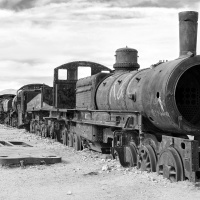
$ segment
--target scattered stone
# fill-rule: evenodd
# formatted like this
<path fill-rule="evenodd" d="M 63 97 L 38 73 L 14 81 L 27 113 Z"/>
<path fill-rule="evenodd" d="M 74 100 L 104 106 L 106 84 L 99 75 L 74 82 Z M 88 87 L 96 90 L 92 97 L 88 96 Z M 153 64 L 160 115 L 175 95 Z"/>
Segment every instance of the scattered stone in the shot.
<path fill-rule="evenodd" d="M 102 171 L 107 171 L 111 169 L 108 165 L 104 165 L 102 168 Z"/>
<path fill-rule="evenodd" d="M 88 148 L 85 148 L 81 151 L 84 152 L 89 151 Z"/>
<path fill-rule="evenodd" d="M 98 172 L 90 172 L 82 175 L 85 175 L 83 176 L 92 175 L 98 175 Z"/>
<path fill-rule="evenodd" d="M 118 164 L 117 163 L 116 168 L 121 168 L 121 166 L 122 165 Z"/>
<path fill-rule="evenodd" d="M 98 155 L 94 155 L 93 158 L 99 158 L 99 156 Z"/>
<path fill-rule="evenodd" d="M 103 154 L 102 153 L 101 158 L 105 160 L 109 159 L 112 160 L 112 155 L 110 154 Z"/>
<path fill-rule="evenodd" d="M 68 190 L 67 195 L 72 195 L 72 193 L 73 192 L 69 191 Z"/>

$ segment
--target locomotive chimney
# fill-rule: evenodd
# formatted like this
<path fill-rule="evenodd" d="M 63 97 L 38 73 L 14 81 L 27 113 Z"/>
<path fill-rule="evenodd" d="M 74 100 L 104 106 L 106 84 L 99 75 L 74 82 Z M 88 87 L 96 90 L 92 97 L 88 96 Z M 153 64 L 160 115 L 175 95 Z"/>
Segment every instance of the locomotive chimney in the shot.
<path fill-rule="evenodd" d="M 198 12 L 192 11 L 187 11 L 185 12 L 180 12 L 179 15 L 179 33 L 180 51 L 180 56 L 183 56 L 188 54 L 188 52 L 190 52 L 194 55 L 196 55 L 197 36 L 197 31 L 198 23 L 197 25 L 198 17 Z"/>

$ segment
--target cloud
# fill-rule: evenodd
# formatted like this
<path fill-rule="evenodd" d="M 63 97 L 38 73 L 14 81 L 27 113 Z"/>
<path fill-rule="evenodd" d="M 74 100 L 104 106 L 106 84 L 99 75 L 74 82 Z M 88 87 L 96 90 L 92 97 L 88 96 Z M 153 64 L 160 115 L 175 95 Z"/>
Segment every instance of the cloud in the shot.
<path fill-rule="evenodd" d="M 198 4 L 199 2 L 199 0 L 181 0 L 183 1 L 177 0 L 164 0 L 166 1 L 160 0 L 124 0 L 125 1 L 117 0 L 96 0 L 95 2 L 98 2 L 103 3 L 107 3 L 111 5 L 109 6 L 117 7 L 115 6 L 122 7 L 155 7 L 172 8 L 182 8 L 186 7 L 195 6 L 194 4 Z M 89 0 L 87 1 L 93 2 L 93 0 Z"/>
<path fill-rule="evenodd" d="M 148 67 L 162 59 L 175 59 L 178 55 L 178 12 L 188 8 L 180 9 L 168 9 L 171 1 L 165 1 L 166 5 L 159 1 L 141 1 L 137 0 L 133 1 L 121 1 L 115 0 L 109 1 L 73 0 L 69 1 L 49 0 L 34 0 L 25 2 L 20 0 L 7 1 L 6 5 L 4 0 L 0 0 L 0 7 L 5 9 L 0 9 L 0 47 L 0 67 L 1 71 L 0 78 L 0 89 L 11 88 L 12 84 L 16 89 L 24 84 L 40 82 L 52 85 L 54 68 L 65 63 L 80 60 L 86 60 L 99 63 L 111 68 L 115 62 L 114 54 L 116 49 L 127 46 L 139 50 L 139 57 L 138 61 L 141 68 Z M 157 4 L 165 6 L 167 8 L 156 7 Z M 182 5 L 186 5 L 187 1 L 183 1 Z M 175 0 L 174 7 L 177 7 Z"/>
<path fill-rule="evenodd" d="M 7 9 L 16 10 L 16 11 L 25 9 L 34 7 L 35 5 L 36 0 L 1 0 L 0 3 L 0 8 Z"/>
<path fill-rule="evenodd" d="M 44 6 L 52 4 L 56 4 L 72 2 L 77 2 L 81 1 L 82 3 L 82 0 L 0 0 L 0 8 L 3 9 L 7 9 L 17 11 L 25 10 L 26 9 L 31 9 L 31 8 Z"/>
<path fill-rule="evenodd" d="M 65 3 L 74 4 L 82 4 L 82 6 L 86 6 L 86 7 L 90 4 L 95 4 L 102 5 L 110 7 L 139 7 L 153 7 L 174 8 L 181 8 L 195 6 L 198 2 L 199 4 L 199 0 L 181 0 L 183 1 L 177 0 L 164 0 L 166 1 L 160 0 L 122 0 L 93 0 L 0 0 L 0 8 L 3 9 L 8 9 L 16 11 L 20 11 L 26 9 L 30 9 L 35 7 L 39 7 L 54 4 L 67 4 Z"/>
<path fill-rule="evenodd" d="M 42 64 L 31 60 L 17 61 L 6 60 L 2 61 L 3 60 L 0 61 L 1 71 L 0 86 L 0 90 L 8 88 L 18 89 L 24 85 L 34 83 L 45 83 L 51 86 L 52 86 L 53 82 L 53 72 L 54 66 L 50 66 L 47 64 Z"/>

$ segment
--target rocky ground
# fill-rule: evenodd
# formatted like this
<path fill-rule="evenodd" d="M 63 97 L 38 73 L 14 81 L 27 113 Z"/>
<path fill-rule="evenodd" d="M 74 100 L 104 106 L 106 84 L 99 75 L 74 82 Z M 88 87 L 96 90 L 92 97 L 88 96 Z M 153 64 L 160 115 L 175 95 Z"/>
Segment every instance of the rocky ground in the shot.
<path fill-rule="evenodd" d="M 18 140 L 27 142 L 42 150 L 50 150 L 62 157 L 62 163 L 51 165 L 38 165 L 22 167 L 16 167 L 0 166 L 0 200 L 5 200 L 9 199 L 14 200 L 55 200 L 66 200 L 108 200 L 135 200 L 133 199 L 142 200 L 152 200 L 154 199 L 159 200 L 172 199 L 185 200 L 200 199 L 200 184 L 194 184 L 187 181 L 175 183 L 172 183 L 165 179 L 155 173 L 150 173 L 142 172 L 134 168 L 125 169 L 120 166 L 118 162 L 107 158 L 98 153 L 87 150 L 77 152 L 72 149 L 50 139 L 45 139 L 22 130 L 0 126 L 0 140 Z"/>

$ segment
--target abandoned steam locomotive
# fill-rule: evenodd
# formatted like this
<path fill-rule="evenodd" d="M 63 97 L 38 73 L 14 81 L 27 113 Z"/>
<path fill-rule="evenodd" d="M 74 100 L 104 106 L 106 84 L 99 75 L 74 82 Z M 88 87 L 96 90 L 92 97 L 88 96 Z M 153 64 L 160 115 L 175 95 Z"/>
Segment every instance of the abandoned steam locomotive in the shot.
<path fill-rule="evenodd" d="M 103 153 L 110 154 L 117 158 L 124 167 L 129 166 L 136 166 L 140 169 L 152 172 L 156 171 L 172 181 L 179 181 L 187 179 L 194 182 L 200 181 L 200 78 L 200 56 L 196 55 L 197 27 L 198 13 L 191 11 L 179 13 L 180 47 L 180 55 L 177 59 L 152 65 L 151 68 L 140 70 L 137 61 L 137 50 L 130 48 L 121 48 L 116 51 L 116 62 L 113 71 L 106 67 L 96 63 L 81 61 L 68 63 L 56 68 L 55 67 L 53 88 L 46 85 L 38 84 L 27 85 L 19 89 L 15 98 L 13 98 L 13 106 L 8 116 L 10 116 L 10 124 L 14 125 L 16 121 L 19 128 L 21 125 L 30 126 L 30 132 L 34 132 L 45 137 L 49 136 L 57 139 L 65 144 L 78 150 L 86 147 Z M 79 66 L 91 67 L 91 76 L 77 80 L 77 75 Z M 66 80 L 59 80 L 59 70 L 66 70 Z M 194 139 L 188 138 L 193 135 Z"/>

